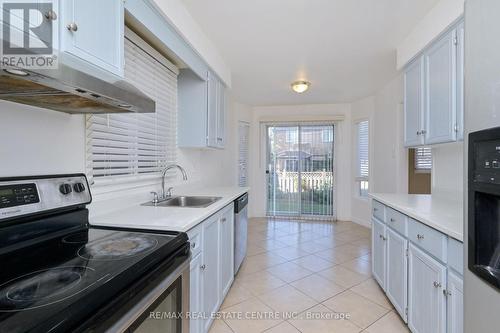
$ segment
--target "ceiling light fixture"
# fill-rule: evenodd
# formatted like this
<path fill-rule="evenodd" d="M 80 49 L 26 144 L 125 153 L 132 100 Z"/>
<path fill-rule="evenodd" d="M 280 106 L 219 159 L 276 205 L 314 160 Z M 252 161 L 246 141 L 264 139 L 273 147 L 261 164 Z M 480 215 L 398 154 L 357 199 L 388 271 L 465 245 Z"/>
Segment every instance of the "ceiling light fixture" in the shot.
<path fill-rule="evenodd" d="M 310 86 L 310 82 L 302 80 L 298 80 L 300 81 L 296 81 L 291 84 L 292 90 L 298 93 L 302 93 L 308 90 Z"/>

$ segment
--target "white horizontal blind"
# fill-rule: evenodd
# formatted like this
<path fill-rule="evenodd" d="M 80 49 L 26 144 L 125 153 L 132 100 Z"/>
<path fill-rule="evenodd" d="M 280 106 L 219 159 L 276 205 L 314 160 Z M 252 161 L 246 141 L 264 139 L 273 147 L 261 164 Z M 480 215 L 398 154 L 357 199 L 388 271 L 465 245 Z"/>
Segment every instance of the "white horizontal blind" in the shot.
<path fill-rule="evenodd" d="M 357 172 L 358 178 L 364 179 L 368 179 L 369 175 L 369 125 L 368 121 L 362 121 L 357 124 L 357 161 L 358 163 L 357 168 Z"/>
<path fill-rule="evenodd" d="M 415 166 L 414 166 L 416 171 L 430 171 L 432 168 L 432 149 L 427 147 L 420 147 L 415 149 Z"/>
<path fill-rule="evenodd" d="M 177 73 L 175 68 L 169 69 L 167 65 L 173 66 L 168 61 L 136 35 L 127 30 L 125 41 L 125 79 L 156 101 L 156 113 L 146 114 L 123 114 L 91 115 L 87 117 L 86 127 L 87 131 L 87 170 L 91 178 L 98 183 L 102 179 L 109 179 L 115 181 L 124 181 L 137 180 L 148 176 L 156 175 L 167 165 L 176 161 L 177 96 Z"/>
<path fill-rule="evenodd" d="M 238 165 L 239 169 L 238 178 L 238 183 L 240 187 L 244 187 L 248 186 L 248 170 L 249 148 L 249 133 L 250 125 L 246 122 L 240 121 L 238 130 L 239 134 L 239 140 Z"/>

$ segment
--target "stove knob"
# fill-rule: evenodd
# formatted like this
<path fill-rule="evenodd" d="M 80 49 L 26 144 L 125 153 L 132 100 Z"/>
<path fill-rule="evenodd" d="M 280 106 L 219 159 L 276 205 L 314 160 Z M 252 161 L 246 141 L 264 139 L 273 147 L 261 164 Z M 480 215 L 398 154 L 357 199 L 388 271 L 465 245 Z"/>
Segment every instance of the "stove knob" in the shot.
<path fill-rule="evenodd" d="M 61 184 L 59 188 L 60 192 L 64 195 L 66 195 L 72 192 L 72 188 L 70 184 Z"/>
<path fill-rule="evenodd" d="M 73 188 L 76 193 L 80 193 L 84 191 L 85 191 L 85 187 L 83 183 L 75 183 L 73 187 Z"/>

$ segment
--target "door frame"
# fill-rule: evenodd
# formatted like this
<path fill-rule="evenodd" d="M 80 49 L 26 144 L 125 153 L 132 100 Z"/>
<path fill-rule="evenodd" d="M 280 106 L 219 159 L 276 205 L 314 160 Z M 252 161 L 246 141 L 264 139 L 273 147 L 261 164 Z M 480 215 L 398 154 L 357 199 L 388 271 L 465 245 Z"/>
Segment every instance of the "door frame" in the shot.
<path fill-rule="evenodd" d="M 261 122 L 261 137 L 263 141 L 260 147 L 264 147 L 262 152 L 264 155 L 262 160 L 264 164 L 264 171 L 266 174 L 264 178 L 265 182 L 266 196 L 265 213 L 267 217 L 280 218 L 309 219 L 314 219 L 332 221 L 336 221 L 337 217 L 337 208 L 336 210 L 337 198 L 336 184 L 337 176 L 337 150 L 338 132 L 339 126 L 338 121 L 275 121 Z M 331 190 L 332 202 L 332 215 L 316 215 L 302 214 L 302 200 L 299 200 L 299 207 L 297 215 L 269 215 L 269 193 L 268 189 L 269 177 L 268 168 L 270 164 L 270 145 L 268 127 L 298 127 L 298 144 L 301 145 L 301 141 L 300 128 L 305 126 L 333 126 L 333 137 L 332 148 L 333 154 L 332 163 L 333 173 L 332 171 L 333 185 Z M 299 170 L 298 175 L 299 187 L 301 183 L 301 173 Z"/>

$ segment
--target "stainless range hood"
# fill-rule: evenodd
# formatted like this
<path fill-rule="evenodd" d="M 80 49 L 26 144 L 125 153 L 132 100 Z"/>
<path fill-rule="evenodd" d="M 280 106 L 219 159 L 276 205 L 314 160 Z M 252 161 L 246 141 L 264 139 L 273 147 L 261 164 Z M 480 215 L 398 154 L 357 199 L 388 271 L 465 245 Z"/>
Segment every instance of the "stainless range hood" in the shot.
<path fill-rule="evenodd" d="M 123 80 L 111 82 L 83 72 L 60 62 L 58 69 L 30 70 L 20 69 L 3 65 L 0 74 L 0 99 L 44 108 L 74 114 L 127 112 L 150 113 L 155 112 L 155 102 L 131 84 Z"/>

